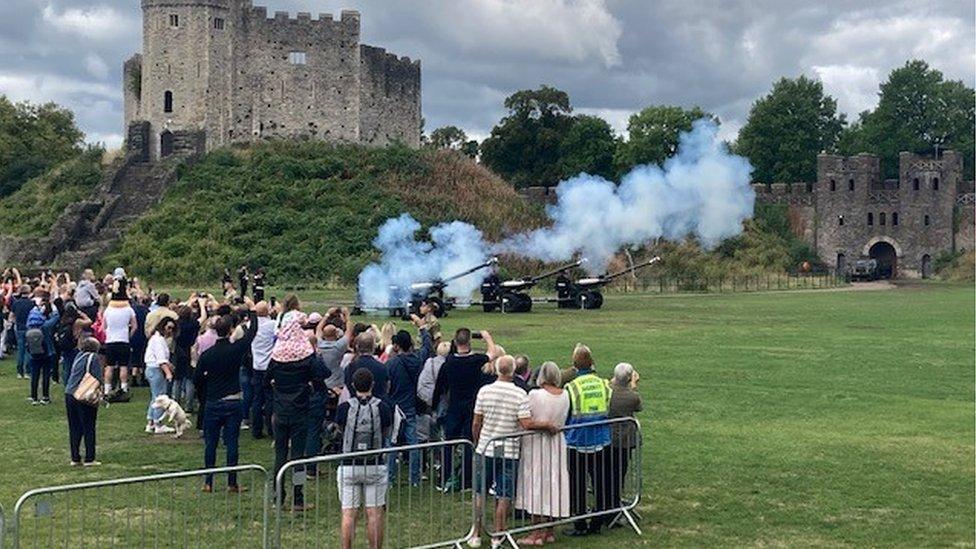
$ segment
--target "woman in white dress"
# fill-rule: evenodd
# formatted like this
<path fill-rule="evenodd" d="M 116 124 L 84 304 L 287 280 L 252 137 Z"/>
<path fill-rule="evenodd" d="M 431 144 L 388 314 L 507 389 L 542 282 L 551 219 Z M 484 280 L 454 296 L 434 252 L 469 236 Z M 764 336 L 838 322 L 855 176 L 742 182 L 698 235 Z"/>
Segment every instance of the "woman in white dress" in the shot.
<path fill-rule="evenodd" d="M 567 450 L 563 433 L 554 434 L 540 433 L 525 436 L 521 443 L 519 471 L 515 501 L 515 507 L 531 515 L 534 525 L 570 516 L 569 479 L 567 464 Z M 552 362 L 545 362 L 539 369 L 537 381 L 539 388 L 529 392 L 530 415 L 534 421 L 551 423 L 560 428 L 564 426 L 570 409 L 569 395 L 561 387 L 561 375 L 558 366 Z M 521 545 L 537 546 L 555 542 L 554 528 L 534 531 L 517 542 Z"/>

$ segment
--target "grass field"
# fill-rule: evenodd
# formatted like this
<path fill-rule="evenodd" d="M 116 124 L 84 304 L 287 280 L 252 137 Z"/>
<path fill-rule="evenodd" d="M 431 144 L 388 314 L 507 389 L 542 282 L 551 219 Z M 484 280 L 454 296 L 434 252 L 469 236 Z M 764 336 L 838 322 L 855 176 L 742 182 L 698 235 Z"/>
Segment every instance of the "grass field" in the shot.
<path fill-rule="evenodd" d="M 458 310 L 442 322 L 447 331 L 462 325 L 491 331 L 509 352 L 527 353 L 535 364 L 550 358 L 564 365 L 578 340 L 592 346 L 601 372 L 606 373 L 619 361 L 631 361 L 642 375 L 644 453 L 643 539 L 622 528 L 598 539 L 562 542 L 566 546 L 592 547 L 637 544 L 675 546 L 973 546 L 974 519 L 974 293 L 972 287 L 917 283 L 891 291 L 828 291 L 695 296 L 611 295 L 604 310 L 591 312 L 557 311 L 546 305 L 530 315 L 492 315 Z M 202 447 L 195 438 L 175 442 L 142 434 L 146 389 L 138 389 L 132 403 L 101 410 L 99 418 L 99 457 L 106 465 L 97 469 L 69 469 L 63 401 L 55 385 L 53 406 L 32 408 L 24 404 L 28 384 L 15 378 L 10 360 L 0 364 L 0 502 L 9 512 L 20 493 L 35 486 L 202 467 Z M 241 462 L 271 465 L 272 452 L 267 443 L 242 437 Z M 165 527 L 184 536 L 195 534 L 178 524 Z M 418 520 L 436 529 L 438 516 Z"/>

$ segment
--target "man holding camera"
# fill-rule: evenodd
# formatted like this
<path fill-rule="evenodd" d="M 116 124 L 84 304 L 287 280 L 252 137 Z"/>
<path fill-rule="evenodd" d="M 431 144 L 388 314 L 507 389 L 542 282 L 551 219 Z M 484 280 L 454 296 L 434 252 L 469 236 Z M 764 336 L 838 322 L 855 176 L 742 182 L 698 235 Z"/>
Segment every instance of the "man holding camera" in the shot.
<path fill-rule="evenodd" d="M 472 425 L 476 398 L 481 387 L 492 382 L 494 376 L 484 373 L 483 368 L 497 353 L 496 345 L 490 333 L 483 331 L 479 333 L 472 333 L 468 328 L 461 328 L 456 331 L 454 339 L 456 352 L 448 356 L 440 370 L 435 385 L 432 406 L 435 410 L 442 397 L 449 394 L 447 410 L 443 422 L 445 436 L 448 440 L 462 438 L 473 441 Z M 464 448 L 463 464 L 460 489 L 471 489 L 473 457 L 470 448 Z M 447 490 L 446 481 L 453 472 L 451 451 L 446 451 L 443 457 L 442 480 Z M 483 338 L 487 345 L 487 353 L 472 353 L 471 338 Z"/>

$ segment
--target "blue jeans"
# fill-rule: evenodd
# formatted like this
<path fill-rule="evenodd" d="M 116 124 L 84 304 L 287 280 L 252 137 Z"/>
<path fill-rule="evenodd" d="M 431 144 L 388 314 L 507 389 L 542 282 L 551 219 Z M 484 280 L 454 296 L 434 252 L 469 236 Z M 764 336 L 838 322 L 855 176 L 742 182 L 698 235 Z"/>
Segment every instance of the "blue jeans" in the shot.
<path fill-rule="evenodd" d="M 18 375 L 24 375 L 28 374 L 29 356 L 26 349 L 26 329 L 19 329 L 20 328 L 14 330 L 17 344 L 17 356 L 16 369 Z"/>
<path fill-rule="evenodd" d="M 146 378 L 149 383 L 150 389 L 150 405 L 147 410 L 147 420 L 151 421 L 155 423 L 159 422 L 165 410 L 160 409 L 154 409 L 151 405 L 155 398 L 166 393 L 168 384 L 162 369 L 158 367 L 150 367 L 146 369 Z"/>
<path fill-rule="evenodd" d="M 406 417 L 401 425 L 400 431 L 397 439 L 392 446 L 411 445 L 418 443 L 416 427 L 417 425 L 417 417 L 414 413 Z M 421 479 L 421 456 L 419 450 L 410 450 L 409 455 L 410 481 L 413 485 L 419 484 Z M 396 461 L 397 455 L 401 452 L 390 452 L 388 455 L 388 462 L 389 480 L 391 483 L 395 481 L 397 473 Z"/>
<path fill-rule="evenodd" d="M 192 412 L 196 408 L 195 395 L 195 386 L 191 378 L 186 377 L 178 379 L 174 379 L 171 397 L 181 402 L 187 412 Z"/>
<path fill-rule="evenodd" d="M 204 431 L 205 443 L 204 462 L 205 468 L 214 468 L 216 463 L 216 452 L 218 440 L 223 436 L 223 441 L 226 448 L 226 465 L 230 467 L 238 465 L 238 447 L 242 410 L 240 401 L 232 400 L 208 400 L 204 408 Z M 237 486 L 237 473 L 228 473 L 228 486 Z M 206 475 L 205 483 L 208 487 L 213 485 L 213 475 Z"/>
<path fill-rule="evenodd" d="M 50 394 L 50 384 L 54 357 L 46 355 L 29 356 L 31 400 L 38 400 L 38 381 L 40 381 L 42 386 L 42 397 L 49 400 Z"/>
<path fill-rule="evenodd" d="M 320 454 L 322 443 L 322 428 L 325 417 L 326 394 L 324 390 L 315 392 L 310 396 L 309 406 L 307 414 L 307 430 L 304 456 L 308 457 L 314 457 Z M 316 470 L 316 464 L 312 463 L 307 468 L 308 472 L 315 474 Z"/>
<path fill-rule="evenodd" d="M 239 380 L 243 393 L 241 403 L 242 417 L 249 420 L 253 396 L 253 388 L 251 384 L 251 369 L 242 367 L 239 373 Z"/>

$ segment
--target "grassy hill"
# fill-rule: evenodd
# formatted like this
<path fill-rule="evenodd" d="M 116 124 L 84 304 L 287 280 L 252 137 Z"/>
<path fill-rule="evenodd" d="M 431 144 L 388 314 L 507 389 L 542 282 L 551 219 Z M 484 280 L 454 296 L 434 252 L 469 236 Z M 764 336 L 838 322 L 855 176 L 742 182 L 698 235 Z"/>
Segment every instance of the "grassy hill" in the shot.
<path fill-rule="evenodd" d="M 121 265 L 153 281 L 194 282 L 216 279 L 224 267 L 243 264 L 266 267 L 276 281 L 354 281 L 363 265 L 375 258 L 371 242 L 378 228 L 386 219 L 407 211 L 427 226 L 444 220 L 459 219 L 475 223 L 490 238 L 541 224 L 543 218 L 541 209 L 527 205 L 507 183 L 467 159 L 450 152 L 391 147 L 381 149 L 316 142 L 270 142 L 213 152 L 182 172 L 178 182 L 167 191 L 162 202 L 127 231 L 119 247 L 104 258 L 102 267 Z"/>

